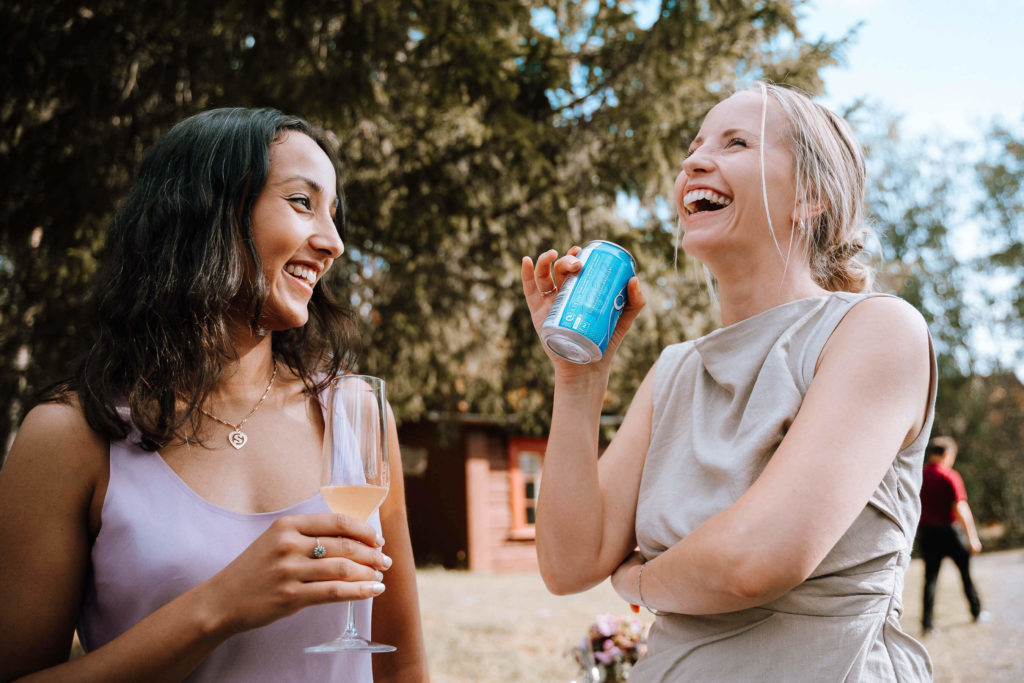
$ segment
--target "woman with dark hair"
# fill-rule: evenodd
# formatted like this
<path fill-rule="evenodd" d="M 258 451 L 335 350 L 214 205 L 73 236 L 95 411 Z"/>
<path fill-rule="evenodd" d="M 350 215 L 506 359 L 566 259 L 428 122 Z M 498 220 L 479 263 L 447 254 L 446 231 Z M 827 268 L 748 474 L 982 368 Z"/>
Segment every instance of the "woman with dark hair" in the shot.
<path fill-rule="evenodd" d="M 334 473 L 321 454 L 324 425 L 320 396 L 330 379 L 353 368 L 354 322 L 347 310 L 334 300 L 321 279 L 343 251 L 344 212 L 334 148 L 328 136 L 304 121 L 267 108 L 205 111 L 174 126 L 148 153 L 129 197 L 115 214 L 94 286 L 91 344 L 69 380 L 27 415 L 0 478 L 0 543 L 6 559 L 0 566 L 0 680 L 39 671 L 38 680 L 362 681 L 427 679 L 399 456 L 390 458 L 392 488 L 374 524 L 331 513 L 317 491 Z M 302 649 L 336 636 L 345 626 L 344 601 L 354 600 L 361 634 L 369 633 L 371 603 L 375 638 L 398 646 L 398 652 L 370 659 L 370 654 L 305 654 Z M 65 663 L 76 624 L 87 655 Z M 398 454 L 391 415 L 391 453 Z"/>

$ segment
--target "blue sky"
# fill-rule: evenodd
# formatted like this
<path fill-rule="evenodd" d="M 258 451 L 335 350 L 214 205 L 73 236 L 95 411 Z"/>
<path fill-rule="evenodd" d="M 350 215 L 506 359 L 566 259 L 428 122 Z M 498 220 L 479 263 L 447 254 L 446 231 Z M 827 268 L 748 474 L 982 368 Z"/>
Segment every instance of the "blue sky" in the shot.
<path fill-rule="evenodd" d="M 996 116 L 1008 123 L 1021 123 L 1024 112 L 1024 0 L 973 0 L 969 2 L 945 0 L 817 0 L 804 6 L 801 27 L 807 38 L 839 37 L 859 21 L 864 22 L 846 55 L 846 65 L 824 71 L 827 92 L 821 103 L 835 107 L 850 103 L 861 95 L 880 103 L 889 111 L 903 115 L 903 132 L 916 135 L 947 134 L 960 139 L 977 137 Z"/>
<path fill-rule="evenodd" d="M 827 92 L 819 101 L 832 108 L 841 108 L 861 97 L 882 105 L 888 112 L 903 115 L 903 132 L 917 136 L 939 132 L 963 139 L 974 138 L 997 117 L 1008 123 L 1021 122 L 1024 110 L 1024 0 L 812 0 L 798 8 L 799 24 L 807 39 L 838 38 L 863 21 L 846 53 L 845 64 L 823 71 Z M 658 0 L 633 0 L 641 26 L 654 20 Z"/>
<path fill-rule="evenodd" d="M 846 55 L 846 64 L 823 72 L 827 93 L 819 100 L 828 107 L 840 107 L 863 97 L 902 117 L 901 132 L 941 146 L 945 139 L 980 140 L 995 119 L 1019 127 L 1024 125 L 1024 50 L 1021 32 L 1024 27 L 1024 0 L 974 0 L 965 3 L 946 0 L 817 0 L 805 7 L 801 27 L 807 38 L 838 38 L 859 21 L 864 21 Z M 1013 352 L 1022 348 L 1019 340 L 1006 338 L 998 329 L 976 328 L 969 344 L 1014 366 Z M 965 256 L 983 246 L 968 214 L 961 223 L 954 241 Z M 974 282 L 977 288 L 997 292 L 1005 291 L 1006 283 L 988 278 Z M 1024 365 L 1016 364 L 1017 376 L 1024 378 Z"/>

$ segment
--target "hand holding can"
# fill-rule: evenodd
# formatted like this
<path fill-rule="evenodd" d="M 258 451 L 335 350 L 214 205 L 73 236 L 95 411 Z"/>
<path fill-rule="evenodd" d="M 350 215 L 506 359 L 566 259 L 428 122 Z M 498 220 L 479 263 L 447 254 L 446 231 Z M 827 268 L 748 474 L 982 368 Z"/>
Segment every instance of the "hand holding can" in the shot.
<path fill-rule="evenodd" d="M 628 302 L 627 284 L 635 275 L 635 261 L 625 249 L 610 242 L 598 240 L 587 244 L 577 257 L 582 263 L 581 271 L 565 279 L 541 328 L 540 335 L 546 347 L 560 357 L 577 364 L 588 364 L 599 360 L 603 357 L 621 314 Z"/>

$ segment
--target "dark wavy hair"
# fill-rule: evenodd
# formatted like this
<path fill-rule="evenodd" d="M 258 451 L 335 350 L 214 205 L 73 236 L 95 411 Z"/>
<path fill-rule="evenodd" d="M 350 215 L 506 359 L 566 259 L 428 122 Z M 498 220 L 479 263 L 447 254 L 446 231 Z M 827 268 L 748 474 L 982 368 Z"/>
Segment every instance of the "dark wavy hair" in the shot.
<path fill-rule="evenodd" d="M 207 111 L 181 121 L 163 136 L 147 154 L 128 197 L 114 214 L 92 290 L 91 342 L 64 389 L 75 392 L 89 426 L 112 441 L 127 438 L 133 425 L 140 431 L 139 445 L 151 451 L 183 438 L 196 427 L 197 408 L 222 376 L 225 366 L 239 357 L 228 332 L 231 323 L 238 320 L 240 300 L 253 330 L 259 330 L 258 317 L 267 296 L 267 285 L 252 236 L 251 214 L 270 170 L 270 145 L 290 131 L 313 138 L 338 170 L 337 148 L 327 133 L 307 122 L 272 109 L 227 108 Z M 306 326 L 272 333 L 273 357 L 297 373 L 310 393 L 316 394 L 332 376 L 353 366 L 357 335 L 352 312 L 331 296 L 322 279 L 314 288 Z M 339 179 L 336 227 L 344 239 L 345 211 Z M 130 410 L 130 421 L 117 411 L 121 405 Z"/>

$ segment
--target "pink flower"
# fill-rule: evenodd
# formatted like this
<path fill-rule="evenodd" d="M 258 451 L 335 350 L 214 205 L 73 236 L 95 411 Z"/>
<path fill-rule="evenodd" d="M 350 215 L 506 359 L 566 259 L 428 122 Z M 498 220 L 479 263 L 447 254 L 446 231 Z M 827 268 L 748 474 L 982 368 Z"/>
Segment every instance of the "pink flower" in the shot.
<path fill-rule="evenodd" d="M 619 617 L 609 614 L 597 616 L 580 646 L 571 651 L 581 667 L 586 668 L 588 660 L 607 675 L 616 672 L 620 666 L 634 664 L 646 650 L 646 627 L 641 620 L 628 617 Z"/>
<path fill-rule="evenodd" d="M 605 614 L 597 617 L 594 623 L 593 627 L 596 632 L 602 636 L 609 637 L 615 634 L 618 630 L 618 621 L 613 615 Z"/>
<path fill-rule="evenodd" d="M 604 641 L 603 649 L 600 651 L 595 651 L 594 655 L 597 660 L 606 665 L 612 664 L 623 652 L 609 639 Z"/>

